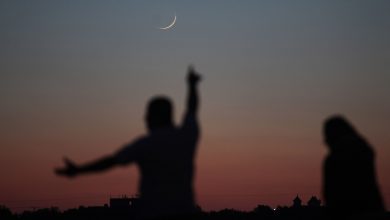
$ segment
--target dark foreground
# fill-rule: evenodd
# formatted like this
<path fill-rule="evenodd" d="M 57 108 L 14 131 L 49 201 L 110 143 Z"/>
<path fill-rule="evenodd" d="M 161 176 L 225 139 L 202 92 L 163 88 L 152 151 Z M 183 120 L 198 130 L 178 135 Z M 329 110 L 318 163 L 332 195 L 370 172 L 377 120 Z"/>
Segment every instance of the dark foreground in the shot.
<path fill-rule="evenodd" d="M 274 210 L 267 206 L 259 206 L 252 211 L 247 212 L 230 209 L 226 209 L 218 211 L 205 212 L 201 211 L 197 214 L 177 216 L 170 216 L 155 218 L 153 219 L 168 219 L 211 220 L 250 220 L 261 219 L 280 220 L 298 219 L 302 220 L 317 219 L 390 219 L 390 212 L 379 214 L 365 214 L 361 213 L 357 214 L 351 213 L 342 213 L 330 216 L 326 212 L 325 207 L 302 207 L 298 208 L 284 207 L 279 207 Z M 104 207 L 80 207 L 77 209 L 72 209 L 61 211 L 57 208 L 48 208 L 31 211 L 25 211 L 20 214 L 13 213 L 7 208 L 3 206 L 0 209 L 0 220 L 6 220 L 10 219 L 17 220 L 44 220 L 48 219 L 53 220 L 67 220 L 88 219 L 115 220 L 134 219 L 138 220 L 133 210 L 125 209 L 114 209 L 106 206 Z"/>

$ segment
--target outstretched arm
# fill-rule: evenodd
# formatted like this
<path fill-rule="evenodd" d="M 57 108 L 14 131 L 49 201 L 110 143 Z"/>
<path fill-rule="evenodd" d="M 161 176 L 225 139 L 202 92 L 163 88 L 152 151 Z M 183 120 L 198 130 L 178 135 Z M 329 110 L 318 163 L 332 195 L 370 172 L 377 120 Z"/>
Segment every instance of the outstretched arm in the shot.
<path fill-rule="evenodd" d="M 65 167 L 55 169 L 55 173 L 58 175 L 69 177 L 74 177 L 81 174 L 91 173 L 96 172 L 100 172 L 108 169 L 116 165 L 117 163 L 113 156 L 107 156 L 91 162 L 83 165 L 77 165 L 70 160 L 66 158 L 64 158 Z"/>
<path fill-rule="evenodd" d="M 201 78 L 199 74 L 196 72 L 192 66 L 190 66 L 188 70 L 187 82 L 188 84 L 188 92 L 187 105 L 186 114 L 193 114 L 196 116 L 198 111 L 199 105 L 198 88 L 198 84 Z"/>

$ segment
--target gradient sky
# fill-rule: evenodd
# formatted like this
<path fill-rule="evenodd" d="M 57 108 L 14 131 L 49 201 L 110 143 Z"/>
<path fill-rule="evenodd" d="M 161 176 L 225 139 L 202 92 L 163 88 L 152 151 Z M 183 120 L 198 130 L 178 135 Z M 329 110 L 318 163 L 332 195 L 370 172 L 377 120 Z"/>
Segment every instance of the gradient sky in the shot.
<path fill-rule="evenodd" d="M 390 0 L 323 1 L 260 1 L 256 0 L 238 1 L 139 1 L 0 1 L 0 203 L 17 210 L 53 206 L 65 208 L 108 203 L 110 195 L 135 195 L 139 178 L 136 166 L 116 169 L 100 175 L 90 175 L 72 180 L 56 177 L 52 168 L 62 165 L 62 157 L 66 155 L 78 162 L 84 162 L 115 151 L 125 143 L 146 132 L 143 119 L 146 102 L 155 94 L 167 94 L 174 100 L 176 122 L 181 118 L 185 99 L 185 77 L 187 66 L 192 63 L 204 77 L 201 87 L 201 116 L 202 136 L 197 157 L 196 191 L 198 203 L 206 210 L 226 208 L 252 210 L 257 204 L 290 205 L 293 198 L 298 194 L 306 201 L 311 195 L 321 196 L 321 168 L 326 151 L 321 132 L 323 120 L 334 114 L 344 114 L 369 141 L 375 147 L 378 178 L 388 209 L 390 205 L 390 114 L 390 12 Z M 178 17 L 174 29 L 162 31 L 156 28 L 169 24 L 175 12 Z"/>

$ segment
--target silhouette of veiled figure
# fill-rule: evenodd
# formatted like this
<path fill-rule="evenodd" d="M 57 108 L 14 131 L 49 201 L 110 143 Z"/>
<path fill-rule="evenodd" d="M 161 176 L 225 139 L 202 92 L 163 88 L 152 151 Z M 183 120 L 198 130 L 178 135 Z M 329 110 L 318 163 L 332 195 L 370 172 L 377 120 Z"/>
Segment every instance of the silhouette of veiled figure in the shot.
<path fill-rule="evenodd" d="M 188 95 L 187 106 L 183 121 L 180 126 L 175 126 L 173 122 L 173 118 L 172 114 L 173 110 L 171 102 L 168 98 L 162 96 L 153 98 L 148 105 L 145 119 L 149 133 L 124 146 L 114 154 L 102 158 L 87 164 L 79 166 L 67 159 L 65 161 L 66 167 L 55 170 L 57 174 L 72 177 L 81 174 L 92 172 L 99 172 L 118 165 L 126 165 L 130 163 L 135 163 L 138 165 L 141 175 L 139 187 L 140 198 L 138 204 L 138 218 L 145 218 L 191 214 L 196 211 L 193 189 L 194 161 L 199 134 L 199 128 L 197 116 L 198 110 L 198 96 L 197 87 L 200 77 L 190 66 L 187 79 L 188 87 Z"/>
<path fill-rule="evenodd" d="M 376 179 L 375 166 L 374 160 L 375 156 L 373 149 L 366 141 L 342 116 L 335 116 L 328 119 L 324 125 L 324 131 L 325 141 L 329 149 L 329 153 L 324 162 L 323 173 L 323 192 L 326 206 L 329 214 L 335 214 L 380 213 L 384 211 L 384 207 Z"/>

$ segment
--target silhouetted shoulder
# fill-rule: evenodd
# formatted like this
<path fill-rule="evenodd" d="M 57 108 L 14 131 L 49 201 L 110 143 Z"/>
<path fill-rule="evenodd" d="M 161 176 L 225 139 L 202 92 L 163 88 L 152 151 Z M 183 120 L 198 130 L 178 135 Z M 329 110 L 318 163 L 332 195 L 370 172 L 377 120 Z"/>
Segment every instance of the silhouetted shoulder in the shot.
<path fill-rule="evenodd" d="M 142 157 L 145 146 L 147 146 L 149 141 L 149 137 L 147 136 L 143 136 L 128 144 L 124 146 L 114 154 L 115 161 L 119 164 L 125 164 L 137 161 L 138 160 Z"/>

